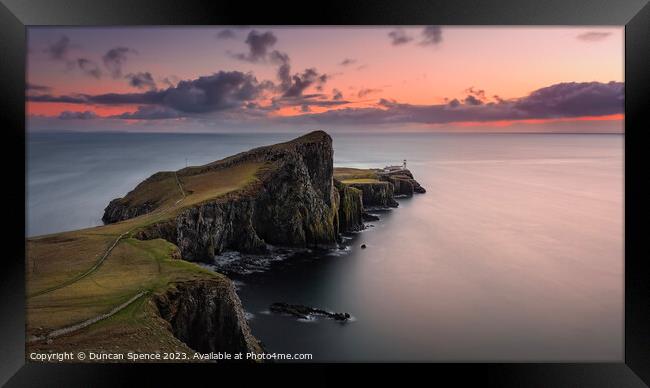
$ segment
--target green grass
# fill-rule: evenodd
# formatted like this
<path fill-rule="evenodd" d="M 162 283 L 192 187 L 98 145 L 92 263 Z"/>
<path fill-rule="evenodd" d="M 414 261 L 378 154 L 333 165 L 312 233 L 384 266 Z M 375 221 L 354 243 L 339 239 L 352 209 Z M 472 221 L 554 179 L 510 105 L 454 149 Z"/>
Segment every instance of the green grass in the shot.
<path fill-rule="evenodd" d="M 120 199 L 119 203 L 129 206 L 141 206 L 148 203 L 155 209 L 161 209 L 174 207 L 177 201 L 183 197 L 178 183 L 179 181 L 186 195 L 179 209 L 212 199 L 241 188 L 255 180 L 257 171 L 265 164 L 261 163 L 248 162 L 239 164 L 226 168 L 212 168 L 204 166 L 186 168 L 177 172 L 160 172 L 153 175 L 141 183 L 124 197 Z"/>
<path fill-rule="evenodd" d="M 371 169 L 348 168 L 346 167 L 334 167 L 334 178 L 341 181 L 349 180 L 362 179 L 377 179 L 377 170 Z"/>
<path fill-rule="evenodd" d="M 224 169 L 219 169 L 198 174 L 185 176 L 183 175 L 179 176 L 180 181 L 187 195 L 181 206 L 185 207 L 195 205 L 237 190 L 255 182 L 257 172 L 265 165 L 262 163 L 249 162 L 236 165 L 232 167 Z"/>
<path fill-rule="evenodd" d="M 27 336 L 45 334 L 53 330 L 72 325 L 105 313 L 146 289 L 152 294 L 164 291 L 174 282 L 198 279 L 225 278 L 193 263 L 171 258 L 178 247 L 162 239 L 141 241 L 131 237 L 135 231 L 148 225 L 172 218 L 185 208 L 243 190 L 257 181 L 257 174 L 269 166 L 252 162 L 195 174 L 186 174 L 179 177 L 187 196 L 179 203 L 182 196 L 174 175 L 162 173 L 154 179 L 140 185 L 126 197 L 134 203 L 150 201 L 157 201 L 159 207 L 151 213 L 113 224 L 81 230 L 31 238 L 27 240 L 26 275 L 27 300 L 26 312 Z M 189 350 L 186 346 L 173 337 L 151 306 L 150 296 L 145 296 L 111 317 L 71 334 L 54 339 L 50 344 L 40 342 L 27 345 L 34 350 L 69 350 L 72 345 L 74 349 L 109 349 Z M 118 237 L 128 231 L 102 263 L 98 265 L 102 256 Z"/>
<path fill-rule="evenodd" d="M 371 184 L 382 183 L 379 180 L 371 178 L 356 178 L 354 179 L 346 179 L 341 181 L 342 183 L 347 184 Z"/>

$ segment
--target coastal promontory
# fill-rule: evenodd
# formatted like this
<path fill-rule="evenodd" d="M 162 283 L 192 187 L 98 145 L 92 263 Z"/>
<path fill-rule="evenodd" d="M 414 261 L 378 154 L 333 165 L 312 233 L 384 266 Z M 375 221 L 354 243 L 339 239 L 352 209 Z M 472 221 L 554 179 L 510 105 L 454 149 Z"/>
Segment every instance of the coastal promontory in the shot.
<path fill-rule="evenodd" d="M 71 348 L 104 352 L 134 351 L 227 352 L 261 352 L 262 348 L 249 328 L 243 308 L 231 279 L 191 262 L 211 262 L 225 250 L 262 254 L 274 246 L 319 249 L 336 248 L 342 233 L 362 230 L 366 220 L 376 218 L 365 211 L 372 208 L 397 206 L 396 198 L 425 192 L 407 169 L 372 169 L 334 168 L 332 138 L 324 131 L 316 131 L 287 142 L 253 149 L 205 165 L 155 173 L 124 196 L 110 201 L 103 214 L 104 226 L 30 238 L 27 242 L 27 321 L 28 349 L 42 351 L 56 351 Z"/>

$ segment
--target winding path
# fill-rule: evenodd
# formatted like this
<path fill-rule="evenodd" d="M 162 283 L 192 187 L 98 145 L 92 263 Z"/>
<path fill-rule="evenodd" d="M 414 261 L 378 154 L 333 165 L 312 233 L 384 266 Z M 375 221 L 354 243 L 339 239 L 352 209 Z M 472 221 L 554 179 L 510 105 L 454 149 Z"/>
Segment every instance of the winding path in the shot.
<path fill-rule="evenodd" d="M 181 192 L 182 198 L 177 201 L 176 201 L 175 205 L 176 204 L 180 203 L 184 198 L 185 200 L 186 195 L 179 179 L 178 176 L 177 172 L 175 171 L 174 173 L 176 181 L 177 184 Z"/>
<path fill-rule="evenodd" d="M 75 283 L 89 275 L 98 269 L 108 257 L 119 241 L 129 234 L 132 230 L 122 233 L 109 247 L 99 259 L 89 269 L 82 273 L 64 282 L 52 287 L 44 289 L 28 295 L 28 299 L 29 298 L 45 294 L 65 287 Z"/>
<path fill-rule="evenodd" d="M 100 321 L 111 317 L 124 309 L 150 291 L 141 291 L 127 301 L 115 307 L 108 312 L 94 317 L 79 323 L 69 326 L 57 329 L 43 336 L 33 336 L 28 339 L 28 343 L 51 339 L 80 330 Z M 123 238 L 131 233 L 134 227 L 118 236 L 115 240 L 98 260 L 87 270 L 83 273 L 55 286 L 28 295 L 28 298 L 45 294 L 65 287 L 75 283 L 96 271 L 104 262 L 109 256 L 112 251 Z M 182 197 L 172 206 L 162 211 L 163 213 L 169 211 L 187 197 L 176 172 L 174 172 L 176 181 L 181 192 Z"/>
<path fill-rule="evenodd" d="M 33 293 L 26 296 L 29 298 L 45 294 L 71 285 L 93 273 L 100 267 L 109 256 L 112 251 L 123 238 L 131 233 L 134 228 L 132 228 L 118 236 L 114 241 L 98 260 L 87 270 L 81 274 L 78 275 L 57 285 Z M 187 197 L 176 172 L 174 172 L 176 182 L 181 192 L 182 197 L 177 201 L 175 202 L 174 206 L 178 205 L 182 201 Z M 171 210 L 172 206 L 162 211 L 164 213 Z"/>
<path fill-rule="evenodd" d="M 100 321 L 111 317 L 124 309 L 149 292 L 147 291 L 141 291 L 127 301 L 115 307 L 107 313 L 99 315 L 82 322 L 55 330 L 45 335 L 39 336 L 33 336 L 28 339 L 28 343 L 51 339 L 77 331 L 89 326 Z"/>

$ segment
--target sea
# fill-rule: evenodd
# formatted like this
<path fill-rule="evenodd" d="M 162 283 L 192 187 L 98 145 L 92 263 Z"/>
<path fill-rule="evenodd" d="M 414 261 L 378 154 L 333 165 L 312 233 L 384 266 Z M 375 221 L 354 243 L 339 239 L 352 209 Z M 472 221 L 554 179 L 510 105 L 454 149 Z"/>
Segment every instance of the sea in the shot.
<path fill-rule="evenodd" d="M 333 133 L 334 165 L 375 169 L 404 161 L 427 193 L 399 199 L 399 208 L 375 212 L 381 219 L 369 223 L 364 231 L 346 235 L 339 249 L 282 253 L 250 270 L 232 274 L 253 332 L 270 354 L 311 354 L 311 361 L 335 362 L 354 361 L 526 362 L 537 361 L 623 361 L 624 319 L 624 134 L 588 134 L 398 133 Z M 35 236 L 101 225 L 102 211 L 111 199 L 122 196 L 154 172 L 204 164 L 258 146 L 289 140 L 298 133 L 230 134 L 28 133 L 26 236 Z M 301 319 L 268 311 L 273 302 L 300 304 L 352 315 L 347 323 L 320 317 Z M 236 253 L 228 252 L 215 258 L 215 265 L 237 259 Z"/>

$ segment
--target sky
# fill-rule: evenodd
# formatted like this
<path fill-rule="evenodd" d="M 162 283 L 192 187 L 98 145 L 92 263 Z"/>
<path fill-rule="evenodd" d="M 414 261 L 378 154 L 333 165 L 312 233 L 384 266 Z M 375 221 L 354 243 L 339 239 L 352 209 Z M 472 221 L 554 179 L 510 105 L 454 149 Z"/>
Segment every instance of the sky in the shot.
<path fill-rule="evenodd" d="M 624 27 L 473 27 L 447 26 L 325 27 L 208 26 L 204 27 L 28 27 L 26 111 L 28 131 L 232 132 L 299 131 L 318 129 L 331 131 L 440 132 L 529 132 L 622 133 L 624 105 Z"/>

